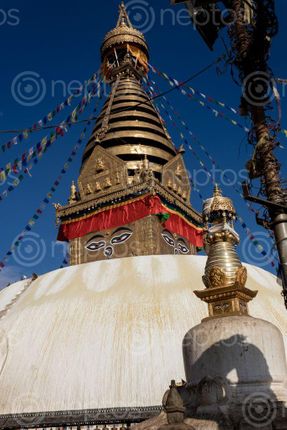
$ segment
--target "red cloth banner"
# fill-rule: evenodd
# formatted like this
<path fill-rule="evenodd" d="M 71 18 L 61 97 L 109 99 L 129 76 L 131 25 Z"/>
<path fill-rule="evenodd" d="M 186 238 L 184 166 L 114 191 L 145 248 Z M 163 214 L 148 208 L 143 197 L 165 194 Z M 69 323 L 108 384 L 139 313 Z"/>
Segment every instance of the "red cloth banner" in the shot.
<path fill-rule="evenodd" d="M 58 238 L 59 241 L 69 241 L 78 237 L 82 237 L 91 232 L 101 231 L 129 224 L 137 220 L 148 216 L 154 214 L 168 213 L 170 216 L 163 226 L 172 232 L 184 237 L 195 246 L 199 247 L 203 246 L 202 230 L 192 225 L 182 217 L 171 210 L 163 204 L 158 196 L 147 196 L 143 198 L 121 206 L 111 208 L 91 216 L 73 222 L 63 223 L 60 227 Z"/>

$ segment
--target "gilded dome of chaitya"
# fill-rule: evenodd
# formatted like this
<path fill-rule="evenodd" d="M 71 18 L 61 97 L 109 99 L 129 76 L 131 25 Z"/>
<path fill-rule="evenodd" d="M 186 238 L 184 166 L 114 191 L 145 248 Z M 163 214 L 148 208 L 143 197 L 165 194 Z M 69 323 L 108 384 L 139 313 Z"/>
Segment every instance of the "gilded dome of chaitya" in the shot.
<path fill-rule="evenodd" d="M 234 207 L 233 203 L 231 199 L 223 196 L 221 191 L 219 187 L 216 184 L 214 191 L 213 197 L 208 199 L 204 202 L 203 211 L 203 215 L 205 220 L 208 220 L 212 215 L 213 214 L 217 212 L 225 212 L 231 216 L 235 216 L 236 215 L 236 211 Z"/>
<path fill-rule="evenodd" d="M 123 3 L 122 3 L 120 7 L 120 14 L 119 19 L 117 25 L 114 29 L 107 33 L 104 39 L 103 44 L 101 49 L 102 57 L 104 57 L 105 53 L 111 48 L 117 45 L 128 43 L 140 45 L 144 50 L 147 55 L 148 53 L 148 46 L 144 36 L 141 32 L 133 27 L 128 16 L 127 12 Z"/>

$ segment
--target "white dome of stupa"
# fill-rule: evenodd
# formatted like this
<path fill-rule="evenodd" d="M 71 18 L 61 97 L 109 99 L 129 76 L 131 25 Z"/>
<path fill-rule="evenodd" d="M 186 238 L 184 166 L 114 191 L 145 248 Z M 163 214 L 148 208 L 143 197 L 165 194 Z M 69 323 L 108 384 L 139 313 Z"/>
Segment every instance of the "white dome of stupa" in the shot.
<path fill-rule="evenodd" d="M 45 274 L 30 284 L 27 280 L 12 285 L 0 293 L 0 415 L 50 412 L 57 411 L 107 410 L 121 408 L 127 411 L 133 408 L 147 409 L 160 405 L 163 394 L 171 379 L 180 380 L 185 378 L 182 354 L 182 342 L 187 331 L 208 316 L 207 306 L 193 294 L 194 290 L 205 289 L 201 280 L 207 257 L 166 255 L 135 257 L 96 262 L 70 267 Z M 258 297 L 249 304 L 250 315 L 267 320 L 276 325 L 283 333 L 286 349 L 287 343 L 287 318 L 280 287 L 272 274 L 247 264 L 248 274 L 247 288 L 259 291 Z"/>

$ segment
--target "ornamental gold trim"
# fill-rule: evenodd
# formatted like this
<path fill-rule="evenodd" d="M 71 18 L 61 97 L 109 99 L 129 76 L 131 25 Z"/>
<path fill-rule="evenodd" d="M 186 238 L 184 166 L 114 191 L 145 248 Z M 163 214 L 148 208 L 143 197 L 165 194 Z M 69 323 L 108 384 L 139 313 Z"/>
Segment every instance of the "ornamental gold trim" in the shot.
<path fill-rule="evenodd" d="M 57 207 L 56 214 L 58 218 L 62 221 L 61 219 L 68 216 L 76 216 L 79 212 L 87 210 L 94 210 L 96 206 L 108 203 L 118 199 L 127 197 L 129 195 L 136 194 L 141 192 L 147 194 L 158 195 L 163 197 L 169 202 L 176 205 L 181 210 L 193 219 L 200 224 L 202 224 L 202 219 L 199 213 L 186 204 L 178 200 L 176 201 L 173 195 L 154 179 L 153 184 L 145 183 L 138 185 L 134 185 L 120 191 L 108 193 L 104 196 L 98 198 L 93 198 L 84 202 L 78 202 L 68 206 Z M 198 231 L 202 231 L 202 227 L 194 225 L 194 226 Z M 73 220 L 69 221 L 73 223 Z"/>

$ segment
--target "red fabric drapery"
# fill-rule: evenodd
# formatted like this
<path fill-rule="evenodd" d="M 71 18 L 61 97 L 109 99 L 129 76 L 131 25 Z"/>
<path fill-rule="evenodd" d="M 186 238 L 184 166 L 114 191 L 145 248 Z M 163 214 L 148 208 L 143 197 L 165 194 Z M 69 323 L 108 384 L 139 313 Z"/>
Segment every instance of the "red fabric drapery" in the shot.
<path fill-rule="evenodd" d="M 184 237 L 189 240 L 189 242 L 198 247 L 203 247 L 202 230 L 196 227 L 164 205 L 158 196 L 147 196 L 121 206 L 111 208 L 104 211 L 76 221 L 64 223 L 60 226 L 58 240 L 63 241 L 69 241 L 95 231 L 103 231 L 107 229 L 114 228 L 128 224 L 152 214 L 168 213 L 170 217 L 163 225 L 172 232 Z"/>

